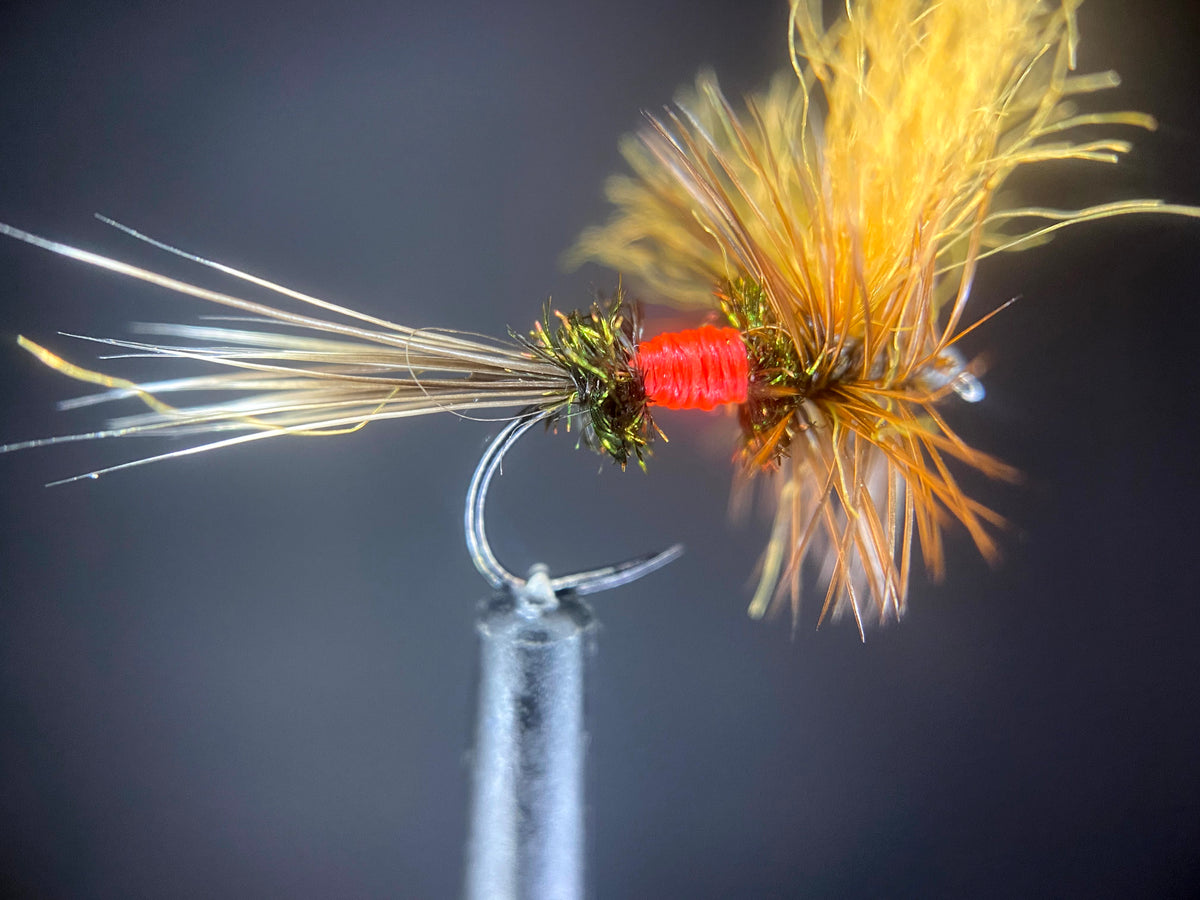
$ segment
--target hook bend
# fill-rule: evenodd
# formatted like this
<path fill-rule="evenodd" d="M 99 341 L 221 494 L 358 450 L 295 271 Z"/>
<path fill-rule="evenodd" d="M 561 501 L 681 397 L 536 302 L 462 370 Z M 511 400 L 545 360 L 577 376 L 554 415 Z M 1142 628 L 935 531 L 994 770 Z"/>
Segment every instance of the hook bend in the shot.
<path fill-rule="evenodd" d="M 510 421 L 491 442 L 478 463 L 471 480 L 467 496 L 464 520 L 464 528 L 467 547 L 476 568 L 493 589 L 512 592 L 515 596 L 525 596 L 533 586 L 529 581 L 538 581 L 539 593 L 545 590 L 546 580 L 544 568 L 536 565 L 528 580 L 512 574 L 497 559 L 485 534 L 484 511 L 490 483 L 509 448 L 534 425 L 547 418 L 544 412 L 530 412 Z M 664 566 L 679 557 L 683 551 L 683 544 L 675 544 L 661 551 L 596 569 L 548 579 L 548 586 L 555 596 L 569 592 L 577 596 L 601 592 L 627 584 Z"/>

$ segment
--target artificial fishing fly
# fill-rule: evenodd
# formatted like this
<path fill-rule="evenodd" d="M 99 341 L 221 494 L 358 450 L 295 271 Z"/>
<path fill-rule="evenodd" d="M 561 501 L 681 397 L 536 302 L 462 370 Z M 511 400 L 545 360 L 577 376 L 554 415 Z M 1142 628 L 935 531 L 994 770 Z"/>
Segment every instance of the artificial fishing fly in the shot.
<path fill-rule="evenodd" d="M 771 479 L 774 518 L 749 612 L 756 617 L 781 604 L 798 614 L 804 562 L 813 561 L 825 585 L 821 618 L 851 615 L 859 626 L 899 617 L 906 606 L 915 543 L 934 576 L 943 570 L 942 528 L 957 521 L 989 559 L 1000 517 L 961 490 L 953 466 L 1010 478 L 1012 469 L 960 439 L 939 411 L 947 402 L 982 400 L 983 386 L 955 343 L 993 313 L 968 321 L 966 309 L 977 265 L 994 254 L 1031 247 L 1067 225 L 1139 212 L 1200 216 L 1200 208 L 1129 199 L 1070 211 L 1011 203 L 999 190 L 1017 169 L 1067 160 L 1112 163 L 1131 148 L 1128 142 L 1082 130 L 1109 127 L 1154 128 L 1153 118 L 1133 111 L 1079 112 L 1076 101 L 1119 84 L 1115 73 L 1074 75 L 1079 0 L 866 0 L 846 3 L 845 17 L 825 28 L 818 0 L 792 0 L 788 34 L 791 67 L 737 111 L 710 74 L 621 146 L 633 174 L 612 179 L 607 190 L 615 210 L 608 224 L 585 232 L 569 256 L 610 265 L 638 281 L 655 301 L 719 313 L 726 322 L 641 340 L 636 307 L 620 294 L 581 313 L 548 310 L 532 330 L 500 341 L 444 330 L 410 328 L 352 311 L 123 230 L 144 241 L 299 304 L 296 312 L 236 297 L 1 225 L 0 232 L 44 249 L 235 310 L 221 324 L 137 326 L 145 340 L 99 340 L 126 355 L 186 359 L 216 366 L 215 373 L 135 383 L 81 368 L 22 336 L 19 343 L 46 365 L 106 390 L 62 404 L 66 409 L 137 398 L 149 411 L 112 419 L 103 430 L 0 446 L 0 451 L 102 437 L 153 435 L 192 438 L 190 445 L 76 477 L 278 436 L 345 434 L 374 421 L 443 412 L 474 416 L 485 410 L 508 409 L 526 421 L 579 426 L 585 443 L 620 463 L 644 463 L 657 429 L 653 408 L 702 409 L 736 404 L 743 435 L 736 456 L 739 476 Z M 167 398 L 216 394 L 235 398 L 173 404 Z"/>

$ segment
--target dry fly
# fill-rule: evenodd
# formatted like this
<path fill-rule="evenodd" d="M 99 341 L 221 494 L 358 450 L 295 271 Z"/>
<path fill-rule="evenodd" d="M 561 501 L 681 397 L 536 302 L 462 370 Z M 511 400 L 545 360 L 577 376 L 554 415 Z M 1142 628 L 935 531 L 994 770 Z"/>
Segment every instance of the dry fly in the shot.
<path fill-rule="evenodd" d="M 580 429 L 587 444 L 621 463 L 644 461 L 657 430 L 654 407 L 707 409 L 736 403 L 742 435 L 735 459 L 740 476 L 770 478 L 774 518 L 749 612 L 757 617 L 780 605 L 799 613 L 803 562 L 811 559 L 823 581 L 822 619 L 851 614 L 859 627 L 901 616 L 906 604 L 915 543 L 933 576 L 943 572 L 943 527 L 961 524 L 984 556 L 993 558 L 1000 517 L 962 491 L 955 467 L 1008 478 L 1012 469 L 962 440 L 942 417 L 944 403 L 981 400 L 984 388 L 955 343 L 992 314 L 968 321 L 967 304 L 978 264 L 990 256 L 1034 246 L 1065 226 L 1137 212 L 1200 216 L 1198 208 L 1139 198 L 1068 210 L 1009 203 L 1000 191 L 1015 170 L 1072 160 L 1114 164 L 1131 145 L 1098 129 L 1153 129 L 1148 114 L 1080 108 L 1119 82 L 1115 72 L 1075 74 L 1078 0 L 846 0 L 844 17 L 826 28 L 818 0 L 792 0 L 787 39 L 791 66 L 738 109 L 727 100 L 710 72 L 621 146 L 633 174 L 613 178 L 607 192 L 615 209 L 608 224 L 584 232 L 570 256 L 604 263 L 634 279 L 653 300 L 720 314 L 727 322 L 641 340 L 636 307 L 619 294 L 582 312 L 547 311 L 530 332 L 495 341 L 449 331 L 410 328 L 350 310 L 126 231 L 175 254 L 285 298 L 287 309 L 239 298 L 1 225 L 4 234 L 62 255 L 231 309 L 224 323 L 140 326 L 141 340 L 100 340 L 127 355 L 193 360 L 213 366 L 211 373 L 136 383 L 79 367 L 22 336 L 19 343 L 49 367 L 105 390 L 63 404 L 66 409 L 136 398 L 147 410 L 112 419 L 103 430 L 7 445 L 2 450 L 132 434 L 184 438 L 185 446 L 76 477 L 88 477 L 164 459 L 284 436 L 346 434 L 378 420 L 502 408 Z"/>

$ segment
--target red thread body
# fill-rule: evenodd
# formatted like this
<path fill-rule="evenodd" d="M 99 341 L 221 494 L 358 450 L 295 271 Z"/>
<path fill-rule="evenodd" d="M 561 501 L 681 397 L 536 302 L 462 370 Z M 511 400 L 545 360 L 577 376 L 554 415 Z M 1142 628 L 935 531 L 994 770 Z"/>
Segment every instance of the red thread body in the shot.
<path fill-rule="evenodd" d="M 646 394 L 649 402 L 671 409 L 695 409 L 710 410 L 720 404 L 745 402 L 748 393 L 749 365 L 745 346 L 737 329 L 707 325 L 700 328 L 659 335 L 638 345 L 637 365 L 643 375 Z"/>

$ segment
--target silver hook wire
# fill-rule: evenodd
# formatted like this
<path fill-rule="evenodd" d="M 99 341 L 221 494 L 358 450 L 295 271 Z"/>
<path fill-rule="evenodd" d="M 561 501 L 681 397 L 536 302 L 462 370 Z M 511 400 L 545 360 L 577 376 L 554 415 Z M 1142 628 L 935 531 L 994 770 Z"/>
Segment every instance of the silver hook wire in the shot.
<path fill-rule="evenodd" d="M 546 413 L 532 412 L 510 421 L 491 442 L 478 463 L 471 480 L 467 496 L 464 521 L 466 543 L 474 565 L 494 590 L 506 590 L 518 597 L 526 596 L 532 587 L 539 596 L 545 591 L 546 577 L 544 567 L 535 566 L 528 580 L 512 574 L 496 558 L 487 539 L 484 522 L 485 503 L 491 480 L 511 446 L 534 425 L 546 418 Z M 662 551 L 601 568 L 548 579 L 549 587 L 554 595 L 570 592 L 575 595 L 592 594 L 618 587 L 638 579 L 666 565 L 679 557 L 683 551 L 683 544 L 675 544 Z"/>

